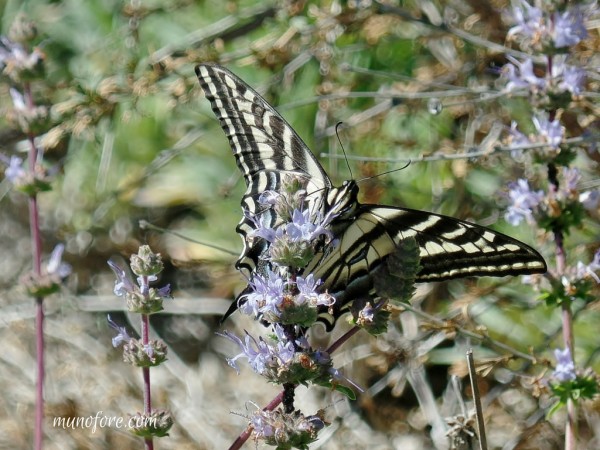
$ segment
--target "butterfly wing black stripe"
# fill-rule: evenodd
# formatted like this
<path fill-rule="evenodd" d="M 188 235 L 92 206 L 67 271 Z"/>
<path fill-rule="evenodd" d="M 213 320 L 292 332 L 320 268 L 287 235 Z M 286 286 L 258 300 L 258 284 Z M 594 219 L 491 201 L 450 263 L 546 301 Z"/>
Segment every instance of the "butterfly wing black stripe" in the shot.
<path fill-rule="evenodd" d="M 393 252 L 400 241 L 411 237 L 415 239 L 419 247 L 421 268 L 417 276 L 417 282 L 435 281 L 468 276 L 496 276 L 541 273 L 546 272 L 546 265 L 539 253 L 530 247 L 508 236 L 474 224 L 449 217 L 417 210 L 369 205 L 361 205 L 354 220 L 340 236 L 338 245 L 332 252 L 315 259 L 307 269 L 324 281 L 322 288 L 337 296 L 351 301 L 353 293 L 368 291 L 371 287 L 370 273 Z"/>
<path fill-rule="evenodd" d="M 254 214 L 259 212 L 258 196 L 266 190 L 280 191 L 282 177 L 287 173 L 307 178 L 307 191 L 322 193 L 332 186 L 331 181 L 306 145 L 287 122 L 254 90 L 244 82 L 225 68 L 211 64 L 202 64 L 196 67 L 196 72 L 203 90 L 229 141 L 238 166 L 244 177 L 247 187 L 241 203 L 244 210 Z M 258 259 L 266 247 L 265 242 L 249 243 L 248 233 L 254 228 L 250 220 L 244 217 L 236 229 L 242 236 L 245 248 L 237 264 L 238 268 L 243 268 L 251 272 L 259 262 Z M 278 218 L 273 211 L 266 211 L 267 218 L 263 217 L 263 221 L 274 226 Z"/>

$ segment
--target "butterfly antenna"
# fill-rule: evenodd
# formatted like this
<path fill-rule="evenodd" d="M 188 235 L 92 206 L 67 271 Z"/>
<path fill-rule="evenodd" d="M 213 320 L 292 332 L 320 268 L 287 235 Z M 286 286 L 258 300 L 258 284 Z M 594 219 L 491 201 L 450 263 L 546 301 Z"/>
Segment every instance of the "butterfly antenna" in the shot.
<path fill-rule="evenodd" d="M 346 162 L 350 175 L 350 179 L 353 179 L 353 175 L 346 152 L 339 135 L 339 127 L 343 125 L 343 121 L 342 123 L 341 121 L 336 124 L 335 129 L 336 135 L 341 148 L 344 155 L 344 158 Z"/>
<path fill-rule="evenodd" d="M 386 171 L 378 174 L 366 177 L 356 181 L 357 185 L 358 184 L 364 181 L 376 178 L 395 172 L 400 171 L 405 169 L 411 165 L 412 161 L 409 160 L 404 166 Z"/>

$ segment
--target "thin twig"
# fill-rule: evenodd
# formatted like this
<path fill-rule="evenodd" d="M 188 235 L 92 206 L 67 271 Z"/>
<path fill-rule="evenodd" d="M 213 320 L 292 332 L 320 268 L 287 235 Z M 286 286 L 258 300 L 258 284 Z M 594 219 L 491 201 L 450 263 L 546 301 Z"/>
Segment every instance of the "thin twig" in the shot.
<path fill-rule="evenodd" d="M 239 255 L 239 252 L 235 252 L 220 246 L 203 241 L 198 240 L 184 235 L 175 231 L 169 230 L 155 225 L 145 220 L 140 220 L 139 225 L 140 229 L 144 230 L 148 229 L 164 234 L 169 234 L 177 237 L 181 239 L 211 248 L 215 249 L 228 254 L 235 256 Z"/>
<path fill-rule="evenodd" d="M 476 371 L 472 349 L 467 350 L 467 360 L 472 391 L 476 414 L 478 429 L 480 450 L 487 450 L 487 441 L 485 431 L 485 425 L 481 403 L 481 400 L 476 377 Z"/>
<path fill-rule="evenodd" d="M 540 143 L 538 144 L 530 144 L 515 146 L 495 146 L 490 149 L 487 147 L 482 150 L 478 147 L 473 147 L 473 151 L 469 151 L 464 153 L 450 154 L 435 153 L 429 156 L 419 156 L 403 158 L 389 158 L 369 157 L 358 155 L 347 154 L 345 159 L 366 162 L 396 163 L 417 162 L 425 162 L 476 158 L 502 152 L 509 152 L 516 151 L 549 148 L 552 146 L 547 143 Z M 577 137 L 563 140 L 563 144 L 578 144 L 587 141 L 598 139 L 597 135 L 588 137 Z M 328 153 L 321 153 L 320 156 L 338 159 L 344 158 L 343 155 Z"/>
<path fill-rule="evenodd" d="M 479 334 L 461 327 L 458 325 L 447 320 L 443 320 L 422 311 L 407 303 L 400 302 L 400 307 L 411 311 L 433 323 L 445 329 L 447 329 L 450 324 L 452 325 L 452 331 L 464 336 L 476 339 L 498 349 L 508 352 L 513 356 L 535 363 L 539 362 L 537 358 L 532 355 L 524 353 L 506 344 L 494 340 L 487 335 Z"/>

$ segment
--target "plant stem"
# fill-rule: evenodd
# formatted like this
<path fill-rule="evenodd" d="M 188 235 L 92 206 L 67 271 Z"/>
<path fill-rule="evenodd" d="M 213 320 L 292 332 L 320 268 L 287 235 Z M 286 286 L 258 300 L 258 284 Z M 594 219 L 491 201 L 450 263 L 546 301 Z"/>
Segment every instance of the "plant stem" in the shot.
<path fill-rule="evenodd" d="M 562 314 L 562 326 L 564 347 L 570 349 L 570 353 L 574 362 L 574 347 L 573 324 L 573 319 L 570 302 L 564 300 L 561 304 Z M 572 399 L 567 400 L 567 421 L 565 427 L 565 450 L 575 450 L 576 446 L 576 423 L 577 414 L 576 407 Z M 564 247 L 564 236 L 561 229 L 555 228 L 553 231 L 556 249 L 555 254 L 557 272 L 557 276 L 560 280 L 564 274 L 566 265 L 566 253 Z M 548 176 L 550 184 L 550 192 L 553 196 L 558 191 L 559 185 L 557 177 L 557 167 L 552 163 L 548 163 Z M 549 59 L 549 66 L 551 69 L 551 59 Z"/>
<path fill-rule="evenodd" d="M 44 394 L 45 362 L 44 364 L 44 339 L 43 326 L 44 322 L 43 297 L 35 297 L 36 316 L 35 323 L 36 361 L 37 365 L 35 419 L 34 442 L 34 448 L 37 450 L 42 450 L 43 438 Z M 41 275 L 42 243 L 39 222 L 39 210 L 36 194 L 31 194 L 28 199 L 30 231 L 32 246 L 32 263 L 34 276 L 38 279 Z M 28 155 L 28 168 L 33 179 L 35 173 L 38 156 L 38 151 L 35 144 L 35 137 L 32 133 L 28 133 L 29 150 Z M 33 109 L 34 105 L 31 89 L 29 84 L 24 84 L 24 99 L 28 108 Z"/>
<path fill-rule="evenodd" d="M 148 419 L 152 413 L 151 398 L 150 367 L 142 367 L 143 375 L 143 393 L 144 415 Z M 141 314 L 141 326 L 142 342 L 144 346 L 147 346 L 149 342 L 149 315 L 145 314 Z M 147 450 L 153 450 L 153 439 L 150 437 L 144 440 L 145 448 Z"/>

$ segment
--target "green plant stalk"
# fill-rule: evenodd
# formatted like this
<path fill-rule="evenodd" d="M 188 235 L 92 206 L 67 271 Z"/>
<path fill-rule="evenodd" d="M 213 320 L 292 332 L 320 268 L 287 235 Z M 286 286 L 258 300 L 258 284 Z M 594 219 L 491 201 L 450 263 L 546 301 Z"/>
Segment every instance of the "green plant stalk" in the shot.
<path fill-rule="evenodd" d="M 573 319 L 570 301 L 561 301 L 562 317 L 562 330 L 564 346 L 569 349 L 574 362 L 574 350 Z M 567 400 L 567 420 L 565 426 L 565 450 L 575 450 L 576 446 L 576 429 L 577 423 L 576 419 L 577 415 L 576 407 L 572 399 Z M 553 231 L 556 250 L 555 251 L 555 257 L 557 273 L 559 279 L 564 275 L 566 264 L 566 253 L 564 247 L 564 235 L 561 229 L 554 229 Z M 556 177 L 557 170 L 553 163 L 548 163 L 548 176 L 550 184 L 550 192 L 554 193 L 558 191 L 559 183 Z M 551 70 L 551 58 L 549 58 L 548 66 L 548 70 Z M 550 121 L 555 116 L 553 111 L 550 115 Z"/>

